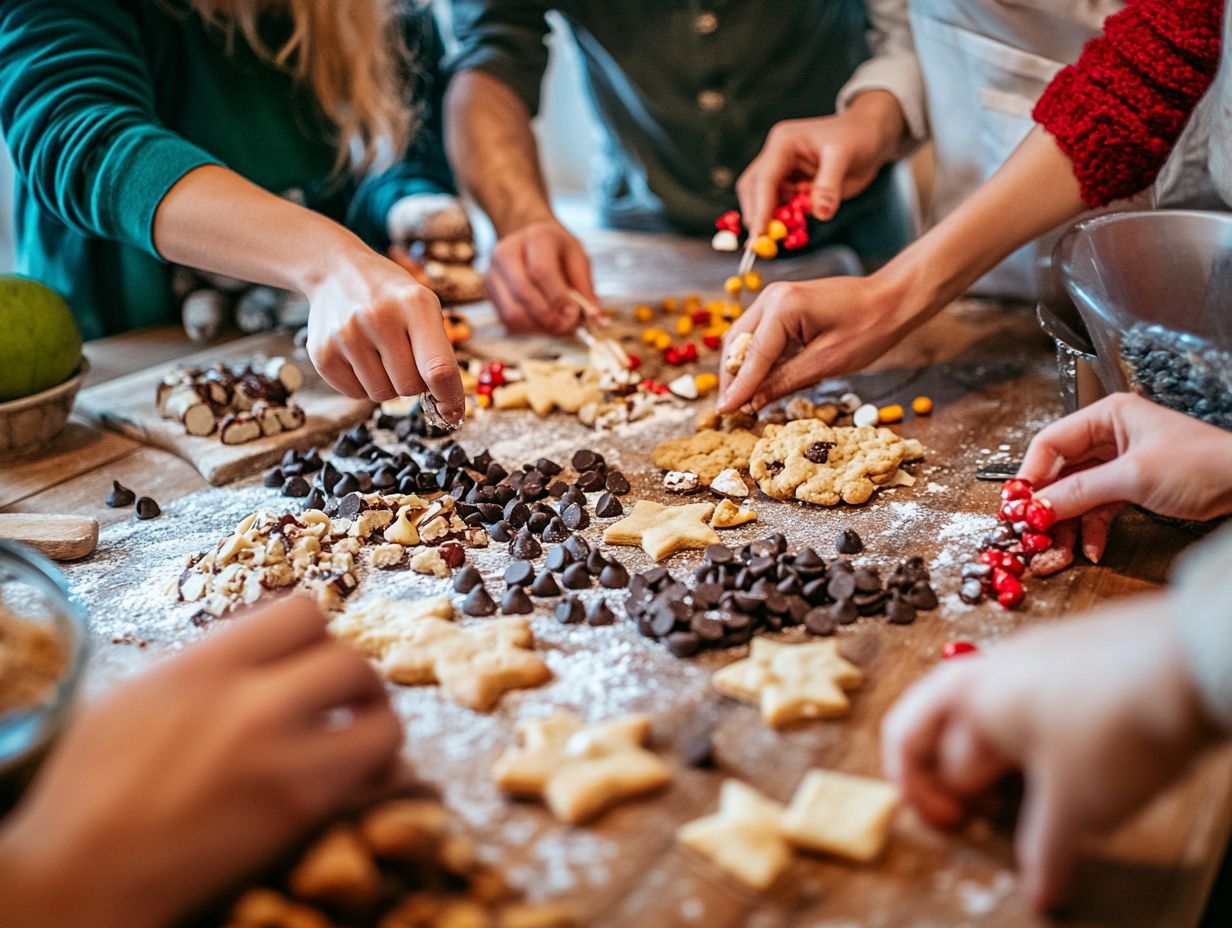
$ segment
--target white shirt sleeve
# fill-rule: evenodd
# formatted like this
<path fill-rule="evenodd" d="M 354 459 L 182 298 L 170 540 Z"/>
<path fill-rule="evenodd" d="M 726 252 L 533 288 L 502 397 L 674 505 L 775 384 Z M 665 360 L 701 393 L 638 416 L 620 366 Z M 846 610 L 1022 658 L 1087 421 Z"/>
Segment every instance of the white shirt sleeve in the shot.
<path fill-rule="evenodd" d="M 912 147 L 928 138 L 927 107 L 922 72 L 916 55 L 909 21 L 907 0 L 866 0 L 872 26 L 867 37 L 874 56 L 861 65 L 840 91 L 838 98 L 838 111 L 844 111 L 858 94 L 875 89 L 886 90 L 895 96 L 903 110 Z"/>
<path fill-rule="evenodd" d="M 1232 732 L 1232 528 L 1225 528 L 1185 557 L 1175 575 L 1173 592 L 1183 645 L 1194 681 L 1209 715 L 1227 731 Z"/>

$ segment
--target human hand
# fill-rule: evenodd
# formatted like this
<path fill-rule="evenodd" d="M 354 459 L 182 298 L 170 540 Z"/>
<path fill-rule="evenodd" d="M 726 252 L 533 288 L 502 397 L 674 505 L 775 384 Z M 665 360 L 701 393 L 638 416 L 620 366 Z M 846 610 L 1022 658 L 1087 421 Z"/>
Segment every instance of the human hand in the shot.
<path fill-rule="evenodd" d="M 427 391 L 433 395 L 444 417 L 456 421 L 464 414 L 464 393 L 456 357 L 445 331 L 439 299 L 398 265 L 360 245 L 340 259 L 306 293 L 310 303 L 307 350 L 318 372 L 331 386 L 348 396 L 381 402 L 399 396 L 413 397 Z"/>
<path fill-rule="evenodd" d="M 725 349 L 742 332 L 753 333 L 746 360 L 735 377 L 722 370 L 718 409 L 726 413 L 749 403 L 759 409 L 779 398 L 825 378 L 861 369 L 893 346 L 913 323 L 903 311 L 897 290 L 876 275 L 866 278 L 838 277 L 799 282 L 773 282 L 765 288 L 748 310 L 738 318 L 725 337 Z"/>
<path fill-rule="evenodd" d="M 589 260 L 580 242 L 557 221 L 549 219 L 529 223 L 506 235 L 498 242 L 492 253 L 486 281 L 489 294 L 506 327 L 512 332 L 543 332 L 560 335 L 573 331 L 580 322 L 580 309 L 569 293 L 574 289 L 596 304 Z"/>
<path fill-rule="evenodd" d="M 240 878 L 263 866 L 325 817 L 393 783 L 403 729 L 388 702 L 382 682 L 365 658 L 327 633 L 324 619 L 312 601 L 295 596 L 235 620 L 234 625 L 119 688 L 75 718 L 0 835 L 0 921 L 8 928 L 151 928 L 172 924 Z"/>
<path fill-rule="evenodd" d="M 1034 485 L 1038 497 L 1051 503 L 1060 520 L 1081 518 L 1084 554 L 1095 563 L 1102 557 L 1110 524 L 1126 503 L 1136 504 L 1165 517 L 1204 520 L 1232 513 L 1232 434 L 1132 394 L 1117 393 L 1058 421 L 1041 431 L 1030 444 L 1019 474 Z"/>
<path fill-rule="evenodd" d="M 1014 840 L 1024 891 L 1031 904 L 1043 911 L 1058 904 L 1077 856 L 1088 839 L 1118 824 L 1174 779 L 1215 735 L 1203 716 L 1166 598 L 1155 594 L 1109 608 L 1097 615 L 1033 629 L 977 654 L 949 660 L 907 690 L 883 721 L 882 741 L 885 772 L 924 819 L 942 828 L 957 825 L 1010 771 L 1021 770 L 1027 789 Z"/>
<path fill-rule="evenodd" d="M 764 232 L 777 206 L 789 199 L 794 182 L 811 180 L 811 215 L 826 222 L 834 217 L 842 201 L 863 191 L 886 163 L 896 156 L 906 132 L 906 122 L 899 102 L 889 91 L 873 90 L 860 94 L 845 112 L 831 116 L 781 121 L 770 130 L 763 148 L 738 179 L 736 188 L 744 224 L 753 236 Z"/>

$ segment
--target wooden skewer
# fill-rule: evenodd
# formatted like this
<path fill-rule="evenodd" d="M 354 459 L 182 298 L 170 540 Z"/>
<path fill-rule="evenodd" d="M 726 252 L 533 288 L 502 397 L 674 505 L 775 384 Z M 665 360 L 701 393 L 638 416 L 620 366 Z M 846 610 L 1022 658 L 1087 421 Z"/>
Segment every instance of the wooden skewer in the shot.
<path fill-rule="evenodd" d="M 752 250 L 751 239 L 746 247 L 737 270 L 737 276 L 742 277 L 751 270 L 756 260 L 756 253 Z"/>
<path fill-rule="evenodd" d="M 631 369 L 627 353 L 611 338 L 600 334 L 596 331 L 607 327 L 607 321 L 602 311 L 592 302 L 576 290 L 570 290 L 569 294 L 582 310 L 583 324 L 577 331 L 578 336 L 593 354 L 607 356 L 610 362 L 625 370 Z"/>

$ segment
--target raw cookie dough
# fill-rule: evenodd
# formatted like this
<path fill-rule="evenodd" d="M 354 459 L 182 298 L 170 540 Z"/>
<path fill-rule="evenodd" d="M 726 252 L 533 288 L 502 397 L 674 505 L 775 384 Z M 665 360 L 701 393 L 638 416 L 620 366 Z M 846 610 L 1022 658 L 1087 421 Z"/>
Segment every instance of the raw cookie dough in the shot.
<path fill-rule="evenodd" d="M 575 414 L 586 404 L 603 400 L 597 385 L 597 372 L 591 369 L 558 361 L 543 361 L 527 360 L 519 364 L 525 380 L 527 403 L 538 416 L 545 417 L 557 409 Z"/>
<path fill-rule="evenodd" d="M 497 786 L 510 794 L 542 799 L 556 818 L 573 825 L 587 820 L 612 805 L 667 784 L 671 774 L 666 764 L 655 754 L 642 747 L 649 734 L 650 720 L 640 715 L 588 724 L 563 711 L 547 718 L 521 721 L 517 727 L 519 746 L 506 751 L 497 761 L 493 771 Z"/>
<path fill-rule="evenodd" d="M 724 358 L 724 370 L 731 375 L 737 375 L 746 360 L 749 347 L 752 341 L 752 332 L 742 332 L 735 336 Z"/>
<path fill-rule="evenodd" d="M 718 504 L 710 521 L 712 527 L 718 529 L 724 529 L 737 527 L 755 521 L 758 517 L 756 512 L 750 508 L 743 507 L 726 498 Z"/>
<path fill-rule="evenodd" d="M 783 835 L 793 844 L 807 850 L 837 855 L 861 862 L 868 862 L 879 856 L 887 840 L 892 821 L 900 802 L 899 790 L 884 781 L 832 771 L 812 770 L 806 774 L 782 820 Z"/>
<path fill-rule="evenodd" d="M 691 435 L 667 440 L 659 444 L 652 453 L 652 460 L 655 466 L 667 471 L 687 471 L 696 473 L 704 483 L 709 484 L 723 469 L 734 468 L 742 471 L 748 469 L 750 458 L 758 439 L 752 432 L 737 430 L 726 432 L 703 430 Z"/>
<path fill-rule="evenodd" d="M 785 808 L 738 780 L 727 779 L 721 787 L 719 809 L 715 814 L 687 823 L 676 832 L 678 842 L 708 860 L 752 889 L 761 891 L 769 888 L 792 861 L 792 849 L 781 833 L 781 822 Z"/>
<path fill-rule="evenodd" d="M 439 684 L 449 699 L 477 711 L 490 711 L 507 690 L 539 686 L 552 676 L 543 661 L 532 652 L 533 638 L 528 620 L 520 617 L 493 619 L 476 626 L 462 627 L 450 620 L 454 610 L 446 597 L 409 603 L 380 599 L 348 611 L 330 622 L 330 631 L 378 660 L 385 678 L 403 685 Z"/>
<path fill-rule="evenodd" d="M 841 501 L 851 504 L 861 504 L 867 501 L 879 486 L 891 480 L 903 462 L 923 458 L 923 449 L 917 440 L 901 438 L 887 428 L 830 427 L 819 419 L 793 421 L 781 426 L 769 426 L 750 454 L 750 472 L 763 492 L 772 498 L 783 499 L 795 498 L 818 505 L 832 506 Z"/>
<path fill-rule="evenodd" d="M 604 543 L 618 545 L 640 545 L 651 558 L 657 561 L 677 551 L 688 549 L 700 549 L 720 542 L 718 535 L 707 523 L 714 511 L 714 504 L 700 503 L 670 507 L 645 500 L 638 500 L 627 517 L 605 528 L 603 536 Z"/>
<path fill-rule="evenodd" d="M 839 654 L 837 643 L 833 640 L 804 644 L 783 644 L 763 638 L 753 639 L 749 657 L 722 668 L 712 675 L 712 685 L 721 693 L 744 702 L 760 705 L 763 720 L 772 727 L 781 728 L 799 720 L 836 717 L 847 713 L 851 704 L 845 692 L 861 685 L 863 676 L 859 668 L 847 661 Z"/>

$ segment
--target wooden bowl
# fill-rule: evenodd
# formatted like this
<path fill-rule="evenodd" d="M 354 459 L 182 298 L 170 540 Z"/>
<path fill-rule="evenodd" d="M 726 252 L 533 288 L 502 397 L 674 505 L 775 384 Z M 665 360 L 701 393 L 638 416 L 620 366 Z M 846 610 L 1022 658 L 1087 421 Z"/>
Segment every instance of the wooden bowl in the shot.
<path fill-rule="evenodd" d="M 21 456 L 33 454 L 46 447 L 63 429 L 89 366 L 88 361 L 83 357 L 77 372 L 61 384 L 32 395 L 0 404 L 0 458 Z"/>

